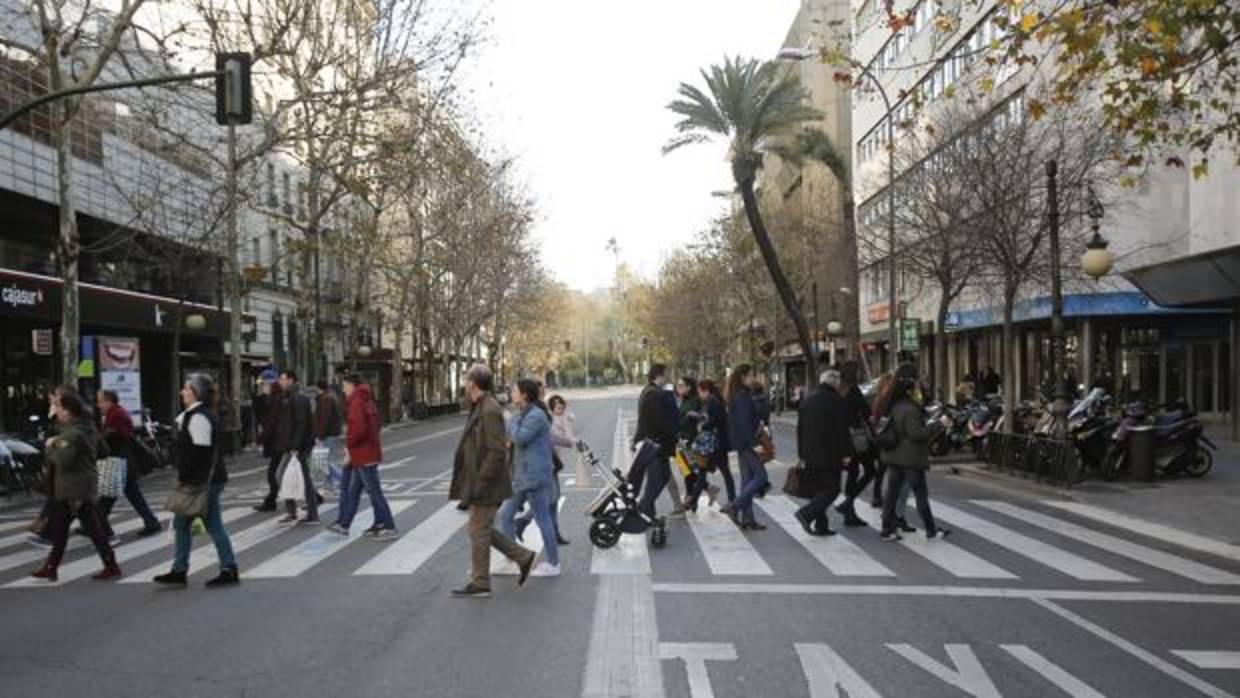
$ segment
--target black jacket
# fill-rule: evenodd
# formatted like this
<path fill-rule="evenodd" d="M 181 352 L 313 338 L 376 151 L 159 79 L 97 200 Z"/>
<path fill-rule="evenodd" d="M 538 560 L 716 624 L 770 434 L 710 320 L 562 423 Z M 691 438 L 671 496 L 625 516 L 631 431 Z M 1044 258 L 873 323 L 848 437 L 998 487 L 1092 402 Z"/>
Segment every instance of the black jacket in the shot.
<path fill-rule="evenodd" d="M 315 435 L 310 399 L 295 387 L 281 393 L 279 399 L 272 407 L 276 411 L 273 416 L 274 432 L 272 438 L 273 455 L 279 455 L 292 451 L 307 452 L 313 448 Z"/>
<path fill-rule="evenodd" d="M 649 384 L 643 390 L 639 399 L 637 427 L 632 441 L 633 446 L 639 444 L 642 440 L 651 439 L 660 446 L 664 454 L 670 457 L 675 451 L 679 417 L 677 405 L 673 394 L 653 384 Z"/>
<path fill-rule="evenodd" d="M 708 397 L 703 406 L 706 417 L 701 427 L 702 431 L 715 431 L 718 447 L 715 456 L 721 455 L 725 457 L 730 450 L 730 445 L 728 416 L 722 400 L 723 399 L 713 396 Z"/>
<path fill-rule="evenodd" d="M 851 441 L 848 429 L 854 414 L 854 407 L 834 389 L 828 386 L 823 386 L 802 401 L 798 409 L 797 437 L 798 455 L 810 473 L 837 474 L 841 470 L 844 458 L 851 456 Z"/>

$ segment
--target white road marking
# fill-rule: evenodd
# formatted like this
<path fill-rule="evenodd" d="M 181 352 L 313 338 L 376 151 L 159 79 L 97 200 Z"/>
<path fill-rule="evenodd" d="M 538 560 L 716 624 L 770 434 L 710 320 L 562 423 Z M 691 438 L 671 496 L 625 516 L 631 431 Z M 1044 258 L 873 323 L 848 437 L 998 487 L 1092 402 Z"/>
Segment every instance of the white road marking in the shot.
<path fill-rule="evenodd" d="M 795 647 L 809 686 L 810 698 L 838 698 L 842 695 L 846 695 L 850 698 L 881 698 L 880 694 L 867 682 L 839 655 L 827 644 L 803 644 L 797 643 Z"/>
<path fill-rule="evenodd" d="M 653 588 L 656 593 L 699 594 L 872 596 L 909 596 L 963 598 L 1042 599 L 1073 601 L 1132 603 L 1171 603 L 1240 606 L 1240 595 L 1200 593 L 1100 591 L 991 587 L 839 584 L 724 583 L 656 583 Z"/>
<path fill-rule="evenodd" d="M 1026 645 L 1010 645 L 1006 644 L 999 646 L 1022 663 L 1064 692 L 1073 698 L 1105 698 L 1105 696 L 1065 670 L 1047 659 Z"/>
<path fill-rule="evenodd" d="M 352 523 L 347 537 L 330 531 L 323 531 L 261 564 L 244 574 L 246 578 L 278 578 L 299 576 L 363 536 L 365 532 L 374 522 L 374 509 L 368 508 L 357 514 Z M 389 507 L 394 517 L 414 504 L 416 500 L 389 501 Z"/>
<path fill-rule="evenodd" d="M 1115 634 L 1056 604 L 1044 599 L 1033 599 L 1033 602 L 1104 641 L 1109 643 L 1168 676 L 1211 698 L 1236 698 L 1233 695 L 1177 667 Z"/>
<path fill-rule="evenodd" d="M 90 575 L 99 569 L 100 563 L 94 554 L 61 566 L 58 573 L 59 579 L 55 582 L 31 578 L 20 579 L 5 585 L 6 588 L 19 587 L 33 587 L 37 588 L 59 586 Z M 114 549 L 115 556 L 118 563 L 123 563 L 169 546 L 174 543 L 172 532 L 168 530 L 161 534 L 121 544 Z M 227 508 L 220 514 L 225 526 L 232 522 L 254 513 L 249 507 Z"/>
<path fill-rule="evenodd" d="M 691 698 L 715 698 L 710 681 L 706 661 L 736 661 L 738 657 L 734 646 L 730 643 L 659 643 L 660 660 L 684 660 Z"/>
<path fill-rule="evenodd" d="M 281 523 L 278 518 L 270 518 L 248 528 L 235 532 L 229 532 L 230 541 L 234 554 L 238 554 L 299 526 L 288 523 Z M 207 569 L 219 562 L 218 554 L 208 534 L 204 543 L 191 550 L 189 574 Z M 152 577 L 166 570 L 168 563 L 162 562 L 152 567 L 122 579 L 121 583 L 147 583 L 152 581 Z M 320 515 L 324 515 L 335 510 L 335 505 L 325 505 L 319 508 Z"/>
<path fill-rule="evenodd" d="M 654 598 L 649 577 L 642 574 L 605 574 L 600 577 L 582 691 L 583 698 L 664 698 Z"/>
<path fill-rule="evenodd" d="M 1240 562 L 1240 545 L 1232 544 L 1122 514 L 1098 507 L 1072 502 L 1053 500 L 1044 500 L 1043 504 L 1053 507 L 1118 528 L 1127 532 L 1135 533 L 1183 547 Z"/>
<path fill-rule="evenodd" d="M 413 493 L 427 488 L 441 481 L 443 478 L 451 476 L 453 473 L 453 469 L 448 469 L 418 484 L 409 486 L 407 493 Z M 446 484 L 450 485 L 450 481 Z"/>
<path fill-rule="evenodd" d="M 796 505 L 784 496 L 769 496 L 764 500 L 755 500 L 772 520 L 778 524 L 816 559 L 833 574 L 843 576 L 895 576 L 894 572 L 872 558 L 859 547 L 840 534 L 829 537 L 818 537 L 807 534 L 795 517 Z"/>
<path fill-rule="evenodd" d="M 1240 670 L 1240 651 L 1200 651 L 1176 650 L 1171 653 L 1200 669 L 1215 670 Z"/>
<path fill-rule="evenodd" d="M 697 513 L 688 513 L 686 519 L 713 574 L 718 575 L 773 575 L 774 573 L 745 536 L 726 516 L 708 508 L 703 508 Z"/>
<path fill-rule="evenodd" d="M 46 558 L 48 554 L 48 549 L 28 546 L 25 549 L 0 557 L 0 571 L 6 570 Z M 113 532 L 120 535 L 143 528 L 145 524 L 139 517 L 114 525 Z M 66 548 L 66 552 L 93 546 L 89 539 L 71 532 Z M 166 524 L 171 518 L 171 513 L 165 512 L 156 516 L 162 524 Z M 21 534 L 22 541 L 29 534 Z"/>
<path fill-rule="evenodd" d="M 0 532 L 12 530 L 14 529 L 28 526 L 31 522 L 31 520 L 23 517 L 21 519 L 0 524 Z M 4 540 L 0 540 L 0 547 L 4 547 L 5 543 Z"/>
<path fill-rule="evenodd" d="M 933 505 L 935 516 L 967 530 L 973 534 L 1071 577 L 1085 581 L 1138 582 L 1136 578 L 1104 566 L 1087 559 L 937 501 Z"/>
<path fill-rule="evenodd" d="M 904 535 L 900 543 L 903 547 L 922 557 L 956 577 L 974 579 L 1017 579 L 1017 576 L 962 548 L 943 539 L 927 540 L 923 535 Z M 863 506 L 855 510 L 859 517 L 876 527 L 880 526 L 881 512 Z"/>
<path fill-rule="evenodd" d="M 409 446 L 415 445 L 439 438 L 444 436 L 458 433 L 462 431 L 464 427 L 463 425 L 439 431 L 409 440 L 385 445 L 385 450 L 392 451 Z"/>
<path fill-rule="evenodd" d="M 647 538 L 643 535 L 624 534 L 615 546 L 607 550 L 593 549 L 591 564 L 591 574 L 602 575 L 648 575 L 652 574 L 647 544 Z"/>
<path fill-rule="evenodd" d="M 955 668 L 945 666 L 908 643 L 887 644 L 887 647 L 940 680 L 977 698 L 1003 698 L 968 644 L 948 644 L 944 646 Z"/>
<path fill-rule="evenodd" d="M 1102 549 L 1110 553 L 1131 559 L 1191 580 L 1207 584 L 1240 584 L 1240 576 L 1114 536 L 1084 528 L 1073 523 L 999 501 L 974 500 L 975 504 L 1058 534 Z"/>
<path fill-rule="evenodd" d="M 385 549 L 353 573 L 353 575 L 371 575 L 412 574 L 449 540 L 466 523 L 467 515 L 456 508 L 456 503 L 449 502 L 395 542 L 388 544 Z"/>

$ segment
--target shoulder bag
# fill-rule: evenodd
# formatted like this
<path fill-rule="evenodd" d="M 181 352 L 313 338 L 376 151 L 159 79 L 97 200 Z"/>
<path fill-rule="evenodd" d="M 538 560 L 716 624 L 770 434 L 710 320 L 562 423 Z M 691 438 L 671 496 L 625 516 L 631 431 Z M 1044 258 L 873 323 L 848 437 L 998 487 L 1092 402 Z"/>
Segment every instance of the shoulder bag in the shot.
<path fill-rule="evenodd" d="M 193 518 L 205 517 L 209 504 L 209 488 L 218 468 L 220 460 L 216 444 L 217 435 L 213 427 L 212 436 L 212 467 L 204 484 L 188 484 L 177 481 L 169 495 L 166 507 L 170 512 Z"/>

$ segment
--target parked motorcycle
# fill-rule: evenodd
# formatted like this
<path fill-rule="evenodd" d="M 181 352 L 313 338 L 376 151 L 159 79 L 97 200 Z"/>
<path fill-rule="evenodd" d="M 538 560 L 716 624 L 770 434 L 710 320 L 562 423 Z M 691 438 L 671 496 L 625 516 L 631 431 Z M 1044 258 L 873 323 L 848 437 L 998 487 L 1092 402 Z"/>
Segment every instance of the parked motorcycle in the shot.
<path fill-rule="evenodd" d="M 976 455 L 980 458 L 984 455 L 988 441 L 990 435 L 1002 428 L 1003 409 L 1002 400 L 996 394 L 983 400 L 976 400 L 967 408 L 968 416 L 966 425 L 968 440 Z"/>
<path fill-rule="evenodd" d="M 1157 414 L 1151 416 L 1145 402 L 1135 402 L 1127 405 L 1112 435 L 1110 447 L 1104 459 L 1102 474 L 1105 479 L 1115 480 L 1128 468 L 1128 439 L 1133 427 L 1150 426 L 1154 429 L 1154 474 L 1159 477 L 1171 477 L 1183 474 L 1192 477 L 1203 477 L 1213 466 L 1213 452 L 1217 447 L 1203 434 L 1203 426 L 1195 411 L 1183 401 L 1166 407 Z"/>
<path fill-rule="evenodd" d="M 1120 421 L 1109 413 L 1111 398 L 1102 388 L 1094 388 L 1087 396 L 1074 405 L 1067 415 L 1068 432 L 1079 454 L 1083 468 L 1101 471 L 1105 459 L 1111 446 L 1111 437 Z"/>
<path fill-rule="evenodd" d="M 46 427 L 46 420 L 35 414 L 30 419 L 27 427 L 22 434 L 0 434 L 0 493 L 7 494 L 19 491 L 28 494 L 33 491 L 42 491 L 44 484 L 44 442 L 47 434 Z"/>
<path fill-rule="evenodd" d="M 968 410 L 960 407 L 944 403 L 933 403 L 927 408 L 928 418 L 932 421 L 937 421 L 943 416 L 949 417 L 952 425 L 938 433 L 929 445 L 930 454 L 935 457 L 942 457 L 950 452 L 964 448 L 969 442 L 968 422 L 969 418 Z"/>

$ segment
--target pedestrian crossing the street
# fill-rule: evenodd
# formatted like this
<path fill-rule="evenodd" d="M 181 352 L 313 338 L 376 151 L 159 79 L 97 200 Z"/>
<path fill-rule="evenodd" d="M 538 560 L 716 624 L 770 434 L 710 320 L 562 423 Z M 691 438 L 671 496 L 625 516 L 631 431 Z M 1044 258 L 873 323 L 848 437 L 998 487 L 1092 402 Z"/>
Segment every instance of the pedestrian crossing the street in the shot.
<path fill-rule="evenodd" d="M 766 532 L 742 532 L 716 509 L 703 501 L 698 512 L 668 523 L 668 546 L 654 549 L 645 535 L 624 535 L 615 547 L 603 551 L 587 544 L 587 519 L 580 509 L 590 495 L 573 491 L 560 499 L 562 532 L 579 545 L 560 548 L 564 574 L 651 575 L 658 584 L 744 578 L 745 583 L 878 585 L 941 584 L 948 578 L 995 586 L 1019 584 L 1031 588 L 1079 588 L 1081 582 L 1111 590 L 1181 588 L 1185 581 L 1203 587 L 1240 585 L 1240 570 L 1230 558 L 1174 547 L 1164 540 L 1151 540 L 1039 503 L 1016 504 L 997 500 L 934 500 L 935 517 L 955 530 L 949 539 L 928 540 L 920 533 L 906 535 L 897 545 L 878 539 L 879 511 L 863 505 L 856 512 L 869 526 L 847 528 L 835 517 L 836 536 L 808 536 L 794 516 L 798 503 L 788 497 L 771 495 L 757 502 L 757 515 L 770 526 Z M 275 514 L 258 513 L 248 506 L 228 507 L 221 513 L 245 580 L 274 581 L 326 575 L 365 578 L 440 574 L 427 562 L 440 555 L 461 555 L 469 548 L 464 530 L 468 515 L 437 494 L 426 490 L 416 498 L 394 498 L 389 502 L 401 533 L 395 540 L 354 545 L 374 520 L 369 506 L 360 510 L 347 536 L 320 528 L 282 524 Z M 101 565 L 88 539 L 74 535 L 55 583 L 24 576 L 48 554 L 15 534 L 0 539 L 0 590 L 69 585 L 92 575 Z M 121 584 L 141 586 L 170 567 L 174 546 L 172 530 L 146 538 L 133 537 L 143 523 L 130 513 L 118 516 L 113 528 L 125 539 L 114 551 L 126 575 Z M 195 535 L 190 570 L 206 574 L 219 563 L 210 536 Z M 544 548 L 538 523 L 529 524 L 522 544 L 538 552 Z M 325 524 L 333 519 L 336 505 L 329 502 L 319 510 Z"/>

